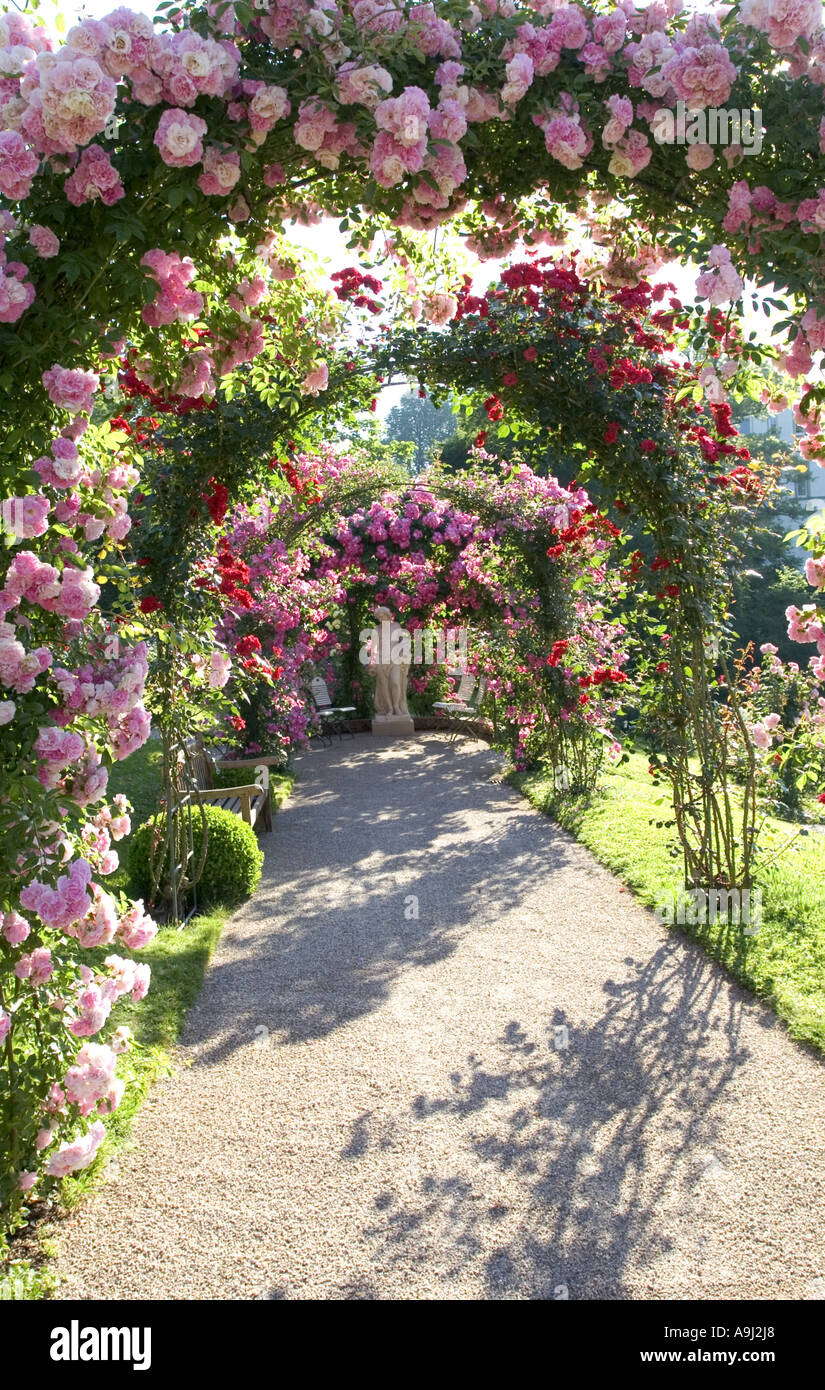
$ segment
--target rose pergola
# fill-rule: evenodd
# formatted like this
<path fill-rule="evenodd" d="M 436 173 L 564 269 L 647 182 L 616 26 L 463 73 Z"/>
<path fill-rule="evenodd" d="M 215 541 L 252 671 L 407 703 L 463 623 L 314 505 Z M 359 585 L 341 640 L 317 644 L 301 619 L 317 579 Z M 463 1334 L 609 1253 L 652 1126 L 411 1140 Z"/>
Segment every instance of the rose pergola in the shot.
<path fill-rule="evenodd" d="M 179 592 L 192 598 L 172 633 L 167 602 L 148 587 L 165 497 L 217 526 L 247 485 L 237 450 L 217 447 L 208 465 L 187 447 L 185 420 L 212 416 L 227 431 L 232 398 L 249 392 L 278 418 L 275 449 L 349 369 L 364 404 L 376 369 L 418 371 L 432 386 L 475 392 L 493 419 L 509 408 L 525 430 L 565 431 L 576 417 L 582 462 L 606 490 L 602 506 L 629 506 L 653 549 L 627 565 L 627 584 L 645 567 L 646 598 L 670 644 L 657 710 L 674 732 L 666 764 L 697 873 L 715 865 L 732 882 L 750 874 L 748 829 L 741 862 L 725 862 L 725 825 L 734 814 L 715 771 L 692 793 L 688 749 L 710 760 L 738 717 L 735 706 L 717 728 L 705 641 L 725 616 L 724 574 L 708 548 L 733 505 L 753 502 L 755 485 L 733 461 L 723 394 L 762 353 L 735 325 L 746 279 L 770 291 L 781 367 L 798 382 L 807 457 L 823 458 L 817 369 L 825 342 L 823 278 L 825 36 L 815 0 L 744 0 L 721 21 L 678 13 L 679 5 L 430 4 L 236 4 L 172 7 L 162 28 L 123 8 L 73 27 L 60 45 L 28 14 L 0 18 L 0 440 L 4 485 L 0 620 L 1 1040 L 4 1154 L 0 1191 L 16 1211 L 28 1194 L 91 1163 L 124 1087 L 116 1066 L 129 1034 L 106 1023 L 119 996 L 145 994 L 149 970 L 131 958 L 157 931 L 142 906 L 119 902 L 102 886 L 129 825 L 124 806 L 105 802 L 108 766 L 145 742 L 150 722 L 144 697 L 150 651 L 187 644 L 187 611 L 213 644 L 193 651 L 192 698 L 207 701 L 228 682 L 232 643 L 254 635 L 237 627 L 250 567 L 220 550 L 221 642 L 206 587 L 209 547 L 191 530 L 200 577 L 182 567 Z M 473 303 L 423 234 L 447 222 L 484 254 L 504 254 L 518 242 L 563 246 L 573 221 L 611 249 L 600 274 L 614 297 L 598 307 L 569 258 L 504 282 L 499 300 Z M 348 275 L 332 297 L 291 248 L 285 223 L 340 215 L 360 250 L 382 232 L 388 284 Z M 761 148 L 657 142 L 662 113 L 687 108 L 761 109 L 767 133 Z M 667 257 L 694 258 L 702 267 L 697 312 L 657 304 L 640 288 L 646 270 Z M 391 308 L 403 327 L 368 359 L 346 339 L 351 308 L 366 316 Z M 565 372 L 575 385 L 566 415 L 551 400 Z M 797 630 L 825 645 L 813 607 Z M 697 374 L 713 408 L 695 419 Z M 179 421 L 179 446 L 156 422 Z M 630 330 L 642 336 L 623 355 L 615 351 Z M 676 362 L 692 343 L 691 371 Z M 241 660 L 262 664 L 252 642 Z M 169 449 L 167 477 L 156 450 Z"/>

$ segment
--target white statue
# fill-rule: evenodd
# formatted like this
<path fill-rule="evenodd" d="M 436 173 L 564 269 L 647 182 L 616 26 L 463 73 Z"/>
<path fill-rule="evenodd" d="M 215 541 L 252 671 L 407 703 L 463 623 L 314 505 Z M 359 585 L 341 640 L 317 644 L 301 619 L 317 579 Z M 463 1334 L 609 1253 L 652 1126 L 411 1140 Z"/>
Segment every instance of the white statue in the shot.
<path fill-rule="evenodd" d="M 371 664 L 374 664 L 376 680 L 375 684 L 374 711 L 376 716 L 401 716 L 409 718 L 407 703 L 407 680 L 410 663 L 410 636 L 394 618 L 389 608 L 379 606 L 374 609 L 374 616 L 380 621 L 380 628 L 376 629 L 376 648 Z"/>

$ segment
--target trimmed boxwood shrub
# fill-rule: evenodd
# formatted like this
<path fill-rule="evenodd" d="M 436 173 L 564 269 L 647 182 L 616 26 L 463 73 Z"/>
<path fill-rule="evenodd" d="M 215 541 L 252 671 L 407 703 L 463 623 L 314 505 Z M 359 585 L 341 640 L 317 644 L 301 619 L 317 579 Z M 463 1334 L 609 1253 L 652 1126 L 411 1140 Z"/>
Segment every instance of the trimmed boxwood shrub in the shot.
<path fill-rule="evenodd" d="M 259 885 L 264 857 L 254 830 L 231 810 L 206 805 L 205 810 L 208 832 L 207 852 L 203 874 L 197 885 L 198 904 L 205 906 L 212 903 L 234 904 L 251 895 Z M 149 855 L 150 836 L 153 820 L 140 825 L 130 838 L 128 865 L 133 893 L 148 900 L 151 890 Z M 193 815 L 193 833 L 195 856 L 199 854 L 203 833 L 200 812 Z"/>

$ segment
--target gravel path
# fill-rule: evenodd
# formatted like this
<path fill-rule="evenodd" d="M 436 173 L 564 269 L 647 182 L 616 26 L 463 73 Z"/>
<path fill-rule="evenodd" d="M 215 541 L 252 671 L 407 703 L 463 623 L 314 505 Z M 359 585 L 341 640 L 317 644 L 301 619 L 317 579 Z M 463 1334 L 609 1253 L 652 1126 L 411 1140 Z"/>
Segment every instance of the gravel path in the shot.
<path fill-rule="evenodd" d="M 587 852 L 492 777 L 497 765 L 487 747 L 426 736 L 385 746 L 363 736 L 302 756 L 296 792 L 268 838 L 264 883 L 228 925 L 190 1019 L 172 1077 L 158 1085 L 143 1109 L 117 1173 L 60 1228 L 62 1296 L 91 1298 L 484 1299 L 822 1298 L 825 1294 L 825 1069 L 690 943 L 664 931 Z"/>

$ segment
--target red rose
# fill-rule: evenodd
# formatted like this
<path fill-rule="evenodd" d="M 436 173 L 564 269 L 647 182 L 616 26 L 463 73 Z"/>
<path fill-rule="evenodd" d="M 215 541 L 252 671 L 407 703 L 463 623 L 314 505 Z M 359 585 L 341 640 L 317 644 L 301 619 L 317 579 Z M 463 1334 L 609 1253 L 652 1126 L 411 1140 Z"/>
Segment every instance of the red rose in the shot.
<path fill-rule="evenodd" d="M 523 356 L 525 361 L 531 362 L 535 360 L 537 356 L 537 350 L 533 345 L 525 349 Z"/>
<path fill-rule="evenodd" d="M 160 599 L 153 595 L 149 595 L 140 600 L 140 610 L 146 614 L 162 609 L 164 605 Z"/>
<path fill-rule="evenodd" d="M 655 442 L 650 439 L 646 439 L 640 442 L 640 449 L 642 453 L 649 454 L 655 450 Z"/>
<path fill-rule="evenodd" d="M 247 657 L 262 650 L 261 644 L 258 638 L 252 633 L 241 638 L 236 645 L 236 653 L 242 657 Z"/>
<path fill-rule="evenodd" d="M 512 387 L 518 384 L 518 377 L 516 373 L 511 371 L 504 374 L 502 378 L 502 384 L 507 387 Z"/>
<path fill-rule="evenodd" d="M 496 421 L 502 419 L 504 411 L 502 403 L 497 396 L 493 395 L 485 400 L 484 407 L 491 421 Z"/>
<path fill-rule="evenodd" d="M 619 432 L 619 425 L 615 422 L 610 422 L 604 432 L 604 441 L 609 444 L 615 443 Z"/>

